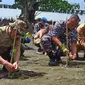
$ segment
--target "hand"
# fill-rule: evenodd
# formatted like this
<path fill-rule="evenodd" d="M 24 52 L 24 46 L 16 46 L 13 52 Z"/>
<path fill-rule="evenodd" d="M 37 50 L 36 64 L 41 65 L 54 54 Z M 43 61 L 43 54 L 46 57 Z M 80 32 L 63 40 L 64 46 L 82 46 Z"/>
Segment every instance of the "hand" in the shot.
<path fill-rule="evenodd" d="M 17 61 L 13 63 L 13 65 L 15 69 L 16 72 L 18 69 L 18 62 Z"/>
<path fill-rule="evenodd" d="M 76 55 L 76 54 L 72 55 L 69 55 L 69 59 L 71 60 L 75 60 L 77 56 Z"/>
<path fill-rule="evenodd" d="M 12 64 L 7 61 L 6 61 L 4 65 L 9 72 L 14 72 L 15 71 L 15 67 L 12 65 L 14 64 Z"/>
<path fill-rule="evenodd" d="M 82 47 L 84 47 L 85 49 L 85 42 L 83 42 L 81 43 Z"/>

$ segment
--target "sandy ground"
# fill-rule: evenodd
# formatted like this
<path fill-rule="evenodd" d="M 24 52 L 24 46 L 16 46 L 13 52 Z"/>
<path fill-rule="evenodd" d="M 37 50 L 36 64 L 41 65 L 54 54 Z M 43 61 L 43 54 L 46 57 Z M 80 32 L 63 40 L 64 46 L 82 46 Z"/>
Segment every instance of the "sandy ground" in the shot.
<path fill-rule="evenodd" d="M 34 50 L 26 50 L 24 53 L 25 57 L 22 57 L 24 58 L 20 60 L 20 70 L 17 74 L 16 72 L 16 77 L 13 77 L 12 75 L 12 77 L 0 79 L 0 85 L 85 85 L 85 61 L 83 60 L 71 61 L 70 60 L 69 65 L 66 69 L 65 65 L 66 57 L 62 57 L 62 59 L 63 63 L 58 66 L 54 66 L 52 67 L 48 66 L 49 58 L 46 56 L 37 54 L 35 48 L 32 44 L 29 44 L 30 47 L 34 48 Z M 83 54 L 82 52 L 81 52 L 79 54 L 82 58 Z M 0 64 L 0 68 L 2 67 Z"/>

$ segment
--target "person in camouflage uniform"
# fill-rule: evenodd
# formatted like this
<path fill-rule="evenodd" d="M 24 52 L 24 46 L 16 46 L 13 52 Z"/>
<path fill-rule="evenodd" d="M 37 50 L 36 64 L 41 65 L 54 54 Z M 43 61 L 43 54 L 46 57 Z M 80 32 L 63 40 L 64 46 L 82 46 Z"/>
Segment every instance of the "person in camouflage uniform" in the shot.
<path fill-rule="evenodd" d="M 41 20 L 34 25 L 34 34 L 33 32 L 34 36 L 34 40 L 35 42 L 35 40 L 37 37 L 36 36 L 39 31 L 44 29 L 50 25 L 47 23 L 47 18 L 43 17 L 42 16 Z M 37 52 L 38 54 L 42 54 L 43 49 L 42 48 L 41 44 L 39 43 L 37 44 L 34 42 L 35 46 L 37 46 L 38 47 Z"/>
<path fill-rule="evenodd" d="M 14 72 L 18 70 L 19 61 L 20 53 L 20 35 L 24 32 L 25 28 L 26 25 L 24 21 L 20 20 L 17 20 L 13 23 L 9 23 L 9 25 L 0 27 L 0 62 L 3 66 L 2 71 L 4 71 L 9 72 L 7 71 L 11 72 Z M 14 61 L 13 64 L 11 60 L 11 56 L 10 53 L 12 49 L 13 51 L 15 49 L 16 51 L 14 54 Z M 14 49 L 13 50 L 13 45 L 14 45 Z M 15 45 L 14 43 L 15 40 Z"/>
<path fill-rule="evenodd" d="M 48 34 L 43 36 L 42 39 L 42 45 L 44 49 L 47 53 L 47 55 L 48 55 L 50 60 L 49 64 L 50 66 L 54 66 L 58 64 L 61 59 L 60 57 L 63 51 L 63 53 L 64 53 L 68 52 L 68 49 L 66 47 L 66 26 L 68 29 L 68 35 L 69 47 L 69 54 L 70 52 L 69 58 L 73 60 L 74 59 L 76 58 L 76 49 L 77 35 L 76 27 L 78 26 L 80 20 L 78 16 L 79 15 L 73 15 L 66 21 L 64 21 L 60 20 L 62 21 L 57 21 L 53 28 L 48 32 Z"/>
<path fill-rule="evenodd" d="M 80 24 L 77 28 L 78 37 L 77 46 L 77 54 L 78 56 L 78 52 L 81 50 L 83 50 L 84 52 L 84 58 L 85 60 L 85 23 Z M 79 56 L 76 58 L 79 59 Z"/>

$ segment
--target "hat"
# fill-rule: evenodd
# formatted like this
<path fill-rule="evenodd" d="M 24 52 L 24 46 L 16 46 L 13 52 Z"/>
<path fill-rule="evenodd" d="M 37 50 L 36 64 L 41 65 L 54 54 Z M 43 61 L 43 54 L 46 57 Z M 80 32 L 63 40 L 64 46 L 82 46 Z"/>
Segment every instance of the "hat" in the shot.
<path fill-rule="evenodd" d="M 11 23 L 8 24 L 14 29 L 25 28 L 26 27 L 26 23 L 22 20 L 16 20 L 15 22 Z"/>
<path fill-rule="evenodd" d="M 22 37 L 24 34 L 24 30 L 26 27 L 26 23 L 24 21 L 20 20 L 17 20 L 13 23 L 9 23 L 9 26 L 13 27 L 11 28 L 17 30 Z"/>
<path fill-rule="evenodd" d="M 46 23 L 47 22 L 47 18 L 45 17 L 43 17 L 40 19 Z"/>

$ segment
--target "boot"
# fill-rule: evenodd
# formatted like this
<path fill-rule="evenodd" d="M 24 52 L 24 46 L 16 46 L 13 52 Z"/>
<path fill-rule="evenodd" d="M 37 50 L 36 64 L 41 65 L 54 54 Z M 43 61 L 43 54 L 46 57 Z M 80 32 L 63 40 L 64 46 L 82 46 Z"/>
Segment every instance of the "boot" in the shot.
<path fill-rule="evenodd" d="M 50 60 L 48 64 L 50 66 L 56 66 L 57 64 L 56 60 L 55 62 L 55 57 L 52 52 L 48 53 L 47 54 Z"/>
<path fill-rule="evenodd" d="M 62 55 L 60 51 L 58 52 L 56 52 L 55 55 L 56 62 L 61 63 L 62 63 L 61 57 Z"/>
<path fill-rule="evenodd" d="M 57 63 L 54 59 L 50 59 L 49 63 L 47 64 L 50 66 L 56 66 L 57 64 Z"/>

